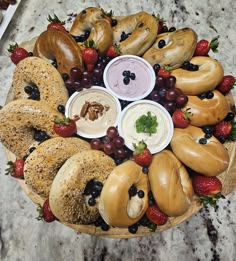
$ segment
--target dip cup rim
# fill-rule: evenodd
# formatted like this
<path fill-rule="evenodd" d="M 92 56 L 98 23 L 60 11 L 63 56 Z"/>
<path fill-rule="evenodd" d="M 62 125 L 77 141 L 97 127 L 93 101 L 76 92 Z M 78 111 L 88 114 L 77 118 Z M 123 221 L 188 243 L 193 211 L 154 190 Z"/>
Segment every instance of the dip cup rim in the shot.
<path fill-rule="evenodd" d="M 74 100 L 78 98 L 81 95 L 85 93 L 88 93 L 92 91 L 96 91 L 103 92 L 111 96 L 111 97 L 115 102 L 117 110 L 117 114 L 116 119 L 113 125 L 111 125 L 116 127 L 118 124 L 119 117 L 121 112 L 121 106 L 119 101 L 117 97 L 114 97 L 112 93 L 107 89 L 103 87 L 99 86 L 91 86 L 91 87 L 87 89 L 85 87 L 83 90 L 78 92 L 79 91 L 74 92 L 69 98 L 65 106 L 65 116 L 68 117 L 69 117 L 69 111 Z M 77 135 L 84 138 L 91 139 L 96 138 L 100 138 L 106 135 L 107 128 L 111 126 L 109 126 L 102 132 L 97 133 L 93 134 L 90 134 L 80 131 L 78 127 L 77 130 Z"/>

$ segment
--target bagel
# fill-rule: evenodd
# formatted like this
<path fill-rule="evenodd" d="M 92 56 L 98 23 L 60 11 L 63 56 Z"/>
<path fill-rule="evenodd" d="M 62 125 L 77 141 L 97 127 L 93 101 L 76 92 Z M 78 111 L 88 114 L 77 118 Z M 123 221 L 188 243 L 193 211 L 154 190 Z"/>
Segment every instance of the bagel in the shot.
<path fill-rule="evenodd" d="M 49 60 L 56 60 L 57 64 L 57 68 L 60 73 L 67 73 L 69 76 L 71 68 L 77 67 L 83 70 L 83 63 L 82 58 L 81 49 L 77 43 L 71 35 L 65 31 L 54 29 L 50 29 L 41 33 L 37 39 L 35 43 L 33 52 L 34 56 L 36 56 L 48 61 Z"/>
<path fill-rule="evenodd" d="M 56 137 L 45 141 L 38 146 L 27 158 L 24 165 L 24 175 L 25 183 L 37 194 L 45 198 L 48 198 L 51 184 L 59 169 L 63 164 L 66 160 L 74 154 L 81 151 L 90 149 L 89 143 L 81 139 L 73 137 L 67 138 L 60 137 Z"/>
<path fill-rule="evenodd" d="M 224 119 L 229 111 L 230 111 L 230 108 L 224 95 L 219 92 L 220 91 L 214 90 L 213 89 L 213 94 L 214 94 L 213 98 L 209 99 L 205 98 L 206 99 L 201 99 L 197 96 L 188 96 L 188 101 L 184 108 L 185 109 L 190 108 L 191 114 L 192 112 L 191 121 L 191 125 L 197 126 L 212 125 L 216 124 Z"/>
<path fill-rule="evenodd" d="M 81 11 L 76 17 L 69 31 L 70 34 L 74 36 L 78 36 L 83 34 L 86 32 L 84 31 L 90 30 L 93 26 L 94 22 L 100 19 L 104 18 L 104 13 L 101 9 L 94 7 L 88 7 Z"/>
<path fill-rule="evenodd" d="M 149 167 L 148 177 L 150 182 L 151 190 L 156 203 L 161 210 L 170 217 L 174 217 L 182 215 L 187 211 L 191 204 L 193 197 L 193 189 L 191 180 L 184 166 L 176 157 L 171 151 L 167 150 L 163 150 L 163 151 L 154 155 L 152 161 L 151 165 Z"/>
<path fill-rule="evenodd" d="M 224 72 L 223 68 L 219 62 L 214 59 L 210 57 L 204 56 L 196 56 L 191 59 L 189 63 L 200 66 L 198 71 L 190 71 L 180 68 L 173 70 L 170 74 L 176 77 L 176 87 L 180 89 L 187 95 L 197 95 L 212 90 L 221 82 L 223 78 Z"/>
<path fill-rule="evenodd" d="M 24 156 L 28 154 L 28 150 L 31 144 L 35 142 L 33 136 L 35 129 L 45 131 L 49 137 L 54 137 L 58 136 L 53 129 L 53 122 L 55 117 L 62 117 L 61 113 L 54 109 L 46 103 L 42 101 L 27 100 L 23 99 L 19 99 L 10 102 L 3 107 L 0 111 L 0 139 L 4 146 L 18 157 L 22 158 Z"/>
<path fill-rule="evenodd" d="M 99 206 L 99 210 L 100 214 L 107 224 L 111 225 L 116 227 L 123 228 L 127 227 L 137 222 L 144 214 L 148 206 L 148 198 L 149 184 L 147 175 L 142 172 L 142 167 L 133 161 L 129 160 L 114 168 L 104 185 L 100 197 Z M 130 198 L 128 191 L 132 185 L 136 186 L 137 190 L 142 190 L 144 193 L 144 197 L 140 198 L 136 195 Z"/>
<path fill-rule="evenodd" d="M 66 161 L 59 170 L 52 183 L 49 196 L 50 207 L 55 216 L 61 221 L 73 224 L 91 224 L 99 217 L 99 213 L 97 204 L 94 206 L 89 206 L 85 195 L 84 194 L 84 190 L 88 182 L 92 180 L 99 181 L 103 184 L 115 166 L 113 159 L 101 151 L 93 150 L 87 150 L 75 154 Z"/>
<path fill-rule="evenodd" d="M 197 41 L 197 35 L 192 29 L 188 28 L 183 28 L 173 32 L 169 32 L 158 34 L 156 40 L 152 46 L 144 53 L 143 58 L 148 61 L 151 65 L 158 64 L 161 66 L 168 65 L 172 67 L 173 69 L 178 68 L 182 65 L 184 61 L 189 61 L 192 57 L 196 47 Z M 160 40 L 164 40 L 166 44 L 163 48 L 159 48 L 158 45 Z"/>
<path fill-rule="evenodd" d="M 200 144 L 199 140 L 204 137 L 205 134 L 201 128 L 189 125 L 188 127 L 183 129 L 175 128 L 173 137 L 171 141 L 171 147 L 173 152 L 178 159 L 187 166 L 191 169 L 204 175 L 209 176 L 216 176 L 226 170 L 229 164 L 229 157 L 228 153 L 223 145 L 213 136 L 207 140 L 207 144 Z"/>
<path fill-rule="evenodd" d="M 32 85 L 36 85 L 40 93 L 40 100 L 45 101 L 54 108 L 57 109 L 58 105 L 63 105 L 65 106 L 69 96 L 63 80 L 59 72 L 49 63 L 40 58 L 36 57 L 28 57 L 19 62 L 16 67 L 13 76 L 12 87 L 14 99 L 26 99 L 30 96 L 25 92 L 24 87 Z"/>
<path fill-rule="evenodd" d="M 113 27 L 113 44 L 117 44 L 122 54 L 127 54 L 140 56 L 152 45 L 156 38 L 157 34 L 158 27 L 158 23 L 156 19 L 152 15 L 145 12 L 138 12 L 138 13 L 128 16 L 119 21 L 117 25 Z M 120 42 L 122 33 L 123 31 L 127 34 L 132 34 L 128 38 Z"/>

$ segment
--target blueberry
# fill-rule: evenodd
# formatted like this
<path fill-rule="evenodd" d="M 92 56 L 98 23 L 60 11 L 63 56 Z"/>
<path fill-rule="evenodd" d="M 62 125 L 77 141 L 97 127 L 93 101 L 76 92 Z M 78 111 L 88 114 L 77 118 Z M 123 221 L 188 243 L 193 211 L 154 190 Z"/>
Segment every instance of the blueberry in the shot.
<path fill-rule="evenodd" d="M 132 185 L 129 189 L 129 191 L 128 192 L 130 197 L 132 197 L 136 195 L 137 194 L 137 190 L 136 186 Z"/>
<path fill-rule="evenodd" d="M 65 113 L 65 106 L 63 105 L 58 105 L 57 110 L 63 114 Z"/>
<path fill-rule="evenodd" d="M 221 135 L 216 138 L 223 144 L 226 142 L 226 137 L 223 135 Z"/>
<path fill-rule="evenodd" d="M 202 93 L 197 96 L 202 100 L 206 98 L 207 96 L 206 92 Z"/>
<path fill-rule="evenodd" d="M 185 61 L 182 65 L 182 68 L 188 70 L 188 69 L 190 66 L 190 62 L 189 61 Z"/>
<path fill-rule="evenodd" d="M 207 143 L 207 139 L 205 138 L 200 138 L 199 141 L 200 144 L 205 145 Z"/>
<path fill-rule="evenodd" d="M 130 77 L 130 71 L 128 70 L 124 70 L 126 71 L 123 71 L 122 75 L 125 77 Z"/>
<path fill-rule="evenodd" d="M 101 216 L 100 216 L 95 220 L 94 225 L 97 227 L 101 226 L 103 222 L 103 220 Z"/>
<path fill-rule="evenodd" d="M 125 78 L 124 76 L 123 82 L 126 86 L 127 85 L 130 83 L 130 78 L 126 76 Z"/>
<path fill-rule="evenodd" d="M 138 196 L 139 198 L 143 198 L 145 195 L 144 191 L 143 190 L 139 190 L 138 192 Z"/>
<path fill-rule="evenodd" d="M 28 155 L 24 155 L 22 159 L 25 161 L 27 159 Z"/>
<path fill-rule="evenodd" d="M 158 44 L 158 48 L 160 48 L 160 49 L 164 47 L 166 44 L 165 39 L 164 41 L 163 39 L 159 41 Z"/>
<path fill-rule="evenodd" d="M 153 67 L 155 74 L 156 72 L 156 75 L 159 70 L 161 66 L 159 65 L 161 64 L 154 64 Z"/>
<path fill-rule="evenodd" d="M 212 134 L 206 133 L 204 137 L 207 139 L 211 138 L 212 136 Z"/>
<path fill-rule="evenodd" d="M 104 231 L 108 231 L 110 227 L 109 225 L 104 222 L 101 224 L 101 229 Z"/>
<path fill-rule="evenodd" d="M 162 28 L 162 32 L 161 30 L 162 34 L 164 32 L 168 32 L 168 27 L 164 25 Z"/>
<path fill-rule="evenodd" d="M 117 25 L 118 21 L 116 19 L 112 19 L 111 27 L 112 25 L 112 27 Z"/>
<path fill-rule="evenodd" d="M 133 80 L 135 80 L 136 76 L 135 73 L 131 73 L 130 75 L 130 79 Z"/>
<path fill-rule="evenodd" d="M 146 166 L 142 168 L 142 172 L 145 174 L 148 174 L 149 168 L 148 170 L 148 166 L 147 168 Z"/>
<path fill-rule="evenodd" d="M 92 197 L 90 197 L 88 201 L 88 205 L 90 206 L 94 206 L 96 203 L 96 199 Z"/>
<path fill-rule="evenodd" d="M 210 91 L 206 93 L 206 98 L 208 99 L 212 99 L 214 97 L 214 93 L 211 91 Z"/>
<path fill-rule="evenodd" d="M 31 95 L 33 90 L 32 86 L 25 86 L 24 89 L 25 93 L 27 93 L 27 94 Z"/>
<path fill-rule="evenodd" d="M 123 161 L 123 159 L 119 158 L 115 158 L 115 163 L 117 166 L 121 164 Z"/>
<path fill-rule="evenodd" d="M 52 64 L 56 69 L 57 67 L 57 61 L 56 60 L 52 61 L 51 65 Z"/>
<path fill-rule="evenodd" d="M 202 127 L 203 132 L 207 134 L 213 134 L 215 131 L 215 126 L 210 125 L 206 125 Z"/>
<path fill-rule="evenodd" d="M 66 73 L 62 73 L 62 75 L 61 75 L 63 80 L 65 81 L 69 79 L 69 75 Z"/>
<path fill-rule="evenodd" d="M 229 112 L 226 116 L 224 120 L 228 122 L 232 121 L 232 119 L 233 121 L 235 117 L 235 113 L 233 112 Z"/>
<path fill-rule="evenodd" d="M 174 27 L 170 27 L 168 31 L 171 32 L 177 31 L 176 30 L 176 28 Z"/>
<path fill-rule="evenodd" d="M 137 234 L 136 233 L 138 229 L 138 224 L 136 223 L 128 227 L 128 231 L 133 234 Z"/>
<path fill-rule="evenodd" d="M 144 214 L 140 220 L 139 219 L 138 224 L 142 225 L 143 226 L 148 226 L 146 225 L 150 222 L 149 221 L 146 215 Z"/>
<path fill-rule="evenodd" d="M 31 147 L 29 150 L 30 154 L 31 153 L 36 149 L 35 147 Z"/>

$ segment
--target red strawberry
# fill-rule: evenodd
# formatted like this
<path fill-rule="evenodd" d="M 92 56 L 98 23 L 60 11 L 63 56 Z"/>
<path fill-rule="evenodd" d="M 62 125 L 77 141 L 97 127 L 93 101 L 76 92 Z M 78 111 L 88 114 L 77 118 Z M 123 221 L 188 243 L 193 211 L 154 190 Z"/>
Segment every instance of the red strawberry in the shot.
<path fill-rule="evenodd" d="M 87 71 L 91 72 L 94 68 L 98 60 L 98 53 L 96 49 L 95 50 L 95 45 L 93 40 L 91 40 L 85 43 L 86 48 L 82 50 L 82 58 L 84 63 L 85 63 L 87 70 Z"/>
<path fill-rule="evenodd" d="M 11 175 L 11 176 L 16 178 L 23 179 L 24 177 L 24 160 L 22 159 L 18 159 L 14 162 L 10 161 L 6 164 L 9 166 L 6 170 L 6 175 Z"/>
<path fill-rule="evenodd" d="M 236 80 L 234 76 L 230 75 L 225 75 L 222 80 L 220 84 L 215 88 L 223 94 L 225 94 L 229 92 L 234 86 L 236 82 Z"/>
<path fill-rule="evenodd" d="M 168 216 L 159 209 L 157 205 L 152 205 L 150 206 L 149 206 L 146 212 L 146 215 L 149 220 L 156 224 L 160 226 L 165 224 L 167 222 L 168 218 Z"/>
<path fill-rule="evenodd" d="M 121 53 L 118 45 L 116 44 L 114 45 L 109 47 L 109 48 L 106 54 L 108 57 L 113 58 L 119 56 Z"/>
<path fill-rule="evenodd" d="M 230 123 L 232 122 L 223 121 L 219 122 L 217 125 L 216 123 L 215 129 L 214 136 L 218 137 L 222 136 L 226 137 L 229 136 L 230 133 L 232 128 L 232 123 Z"/>
<path fill-rule="evenodd" d="M 210 43 L 208 40 L 203 39 L 198 42 L 196 46 L 195 53 L 194 51 L 194 56 L 207 56 L 210 50 L 214 51 L 212 52 L 217 52 L 217 47 L 218 49 L 219 42 L 218 40 L 219 36 L 213 38 Z"/>
<path fill-rule="evenodd" d="M 165 20 L 162 18 L 161 18 L 159 14 L 157 15 L 153 14 L 153 16 L 157 21 L 158 25 L 158 29 L 157 33 L 159 34 L 163 32 L 163 27 L 165 24 Z"/>
<path fill-rule="evenodd" d="M 30 56 L 29 52 L 23 48 L 19 47 L 17 43 L 13 44 L 15 45 L 10 45 L 9 49 L 7 50 L 11 53 L 10 57 L 12 61 L 15 65 L 19 63 L 22 60 Z"/>
<path fill-rule="evenodd" d="M 222 188 L 222 184 L 220 180 L 216 177 L 211 177 L 205 176 L 201 174 L 197 173 L 193 173 L 192 178 L 192 183 L 194 191 L 200 198 L 200 201 L 205 205 L 209 203 L 210 205 L 215 206 L 216 202 L 219 198 L 223 198 L 225 197 L 221 194 Z"/>
<path fill-rule="evenodd" d="M 55 132 L 59 135 L 63 137 L 69 137 L 76 133 L 77 129 L 75 121 L 69 118 L 64 117 L 64 118 L 55 117 L 53 128 Z"/>
<path fill-rule="evenodd" d="M 37 209 L 37 210 L 39 214 L 39 217 L 38 215 L 37 220 L 42 220 L 42 219 L 47 222 L 49 223 L 54 221 L 55 219 L 56 221 L 56 218 L 52 212 L 50 208 L 49 201 L 49 199 L 46 199 L 45 202 L 44 202 L 42 207 L 39 205 Z"/>
<path fill-rule="evenodd" d="M 190 124 L 191 120 L 191 115 L 192 115 L 190 111 L 190 108 L 189 108 L 185 110 L 183 109 L 176 109 L 172 115 L 172 119 L 175 127 L 180 128 L 185 128 Z"/>
<path fill-rule="evenodd" d="M 52 17 L 49 15 L 47 19 L 50 22 L 47 27 L 47 30 L 52 29 L 56 29 L 64 31 L 66 31 L 65 26 L 64 28 L 65 22 L 66 21 L 61 21 L 54 13 L 54 17 Z"/>
<path fill-rule="evenodd" d="M 152 155 L 150 151 L 147 147 L 146 143 L 143 140 L 139 142 L 138 145 L 134 144 L 133 145 L 134 147 L 133 158 L 136 163 L 143 167 L 146 167 L 150 165 L 152 160 Z"/>
<path fill-rule="evenodd" d="M 170 66 L 166 65 L 162 67 L 158 70 L 157 74 L 158 76 L 162 76 L 164 78 L 168 78 L 170 75 L 170 71 L 171 73 L 172 67 Z"/>

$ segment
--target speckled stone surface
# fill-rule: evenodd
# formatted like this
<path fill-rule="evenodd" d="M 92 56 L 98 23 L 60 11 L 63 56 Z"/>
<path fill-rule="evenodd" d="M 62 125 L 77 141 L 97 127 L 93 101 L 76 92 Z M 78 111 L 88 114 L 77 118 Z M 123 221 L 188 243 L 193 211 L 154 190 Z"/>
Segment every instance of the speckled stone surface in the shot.
<path fill-rule="evenodd" d="M 37 214 L 36 207 L 27 197 L 19 185 L 14 179 L 4 175 L 7 159 L 3 146 L 0 143 L 0 260 L 7 261 L 44 261 L 105 260 L 109 261 L 128 260 L 133 261 L 149 260 L 158 261 L 179 260 L 183 261 L 196 260 L 215 260 L 232 261 L 236 260 L 236 193 L 234 192 L 227 196 L 225 200 L 220 200 L 216 210 L 205 208 L 178 226 L 162 233 L 146 237 L 127 239 L 112 239 L 93 236 L 79 233 L 56 222 L 48 224 L 36 220 Z M 99 6 L 108 11 L 112 9 L 116 15 L 126 15 L 142 10 L 158 14 L 165 19 L 168 26 L 183 27 L 192 27 L 197 33 L 200 38 L 211 39 L 220 34 L 220 45 L 219 52 L 212 55 L 221 62 L 225 70 L 225 74 L 231 74 L 236 75 L 236 56 L 234 47 L 236 40 L 235 28 L 236 22 L 236 4 L 234 0 L 225 1 L 221 0 L 215 1 L 208 0 L 204 1 L 170 0 L 161 1 L 151 0 L 141 1 L 133 0 L 127 1 L 123 0 L 115 1 L 111 0 L 95 1 L 59 1 L 54 0 L 48 1 L 22 0 L 0 43 L 0 105 L 4 105 L 7 94 L 10 87 L 14 67 L 9 58 L 7 51 L 9 43 L 25 41 L 37 35 L 47 27 L 47 15 L 56 13 L 59 17 L 68 21 L 67 26 L 70 26 L 69 18 L 72 13 L 76 13 L 89 6 Z"/>

